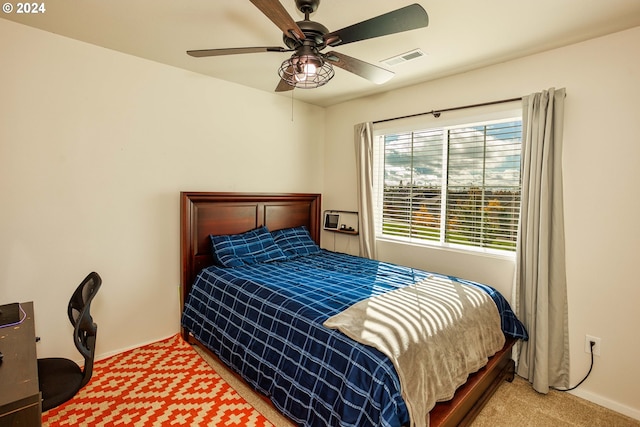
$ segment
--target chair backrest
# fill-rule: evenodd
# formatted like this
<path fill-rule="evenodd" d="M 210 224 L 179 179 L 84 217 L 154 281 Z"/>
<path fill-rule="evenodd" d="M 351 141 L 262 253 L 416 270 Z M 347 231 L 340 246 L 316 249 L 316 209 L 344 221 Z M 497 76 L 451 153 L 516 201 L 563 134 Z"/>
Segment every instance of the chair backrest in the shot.
<path fill-rule="evenodd" d="M 68 315 L 71 322 L 74 327 L 74 339 L 75 345 L 79 352 L 83 355 L 84 359 L 83 377 L 82 386 L 86 385 L 91 378 L 95 353 L 95 347 L 97 331 L 97 324 L 94 323 L 90 312 L 90 306 L 93 299 L 101 286 L 102 281 L 100 276 L 96 272 L 92 272 L 82 281 L 73 294 L 69 302 L 68 309 Z"/>

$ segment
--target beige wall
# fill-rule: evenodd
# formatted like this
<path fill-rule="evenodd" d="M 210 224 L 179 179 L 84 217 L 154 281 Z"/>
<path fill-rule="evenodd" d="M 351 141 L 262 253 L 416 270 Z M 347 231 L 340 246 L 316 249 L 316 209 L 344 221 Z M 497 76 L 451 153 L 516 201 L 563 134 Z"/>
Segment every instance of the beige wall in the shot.
<path fill-rule="evenodd" d="M 0 19 L 0 196 L 0 302 L 35 301 L 37 334 L 43 338 L 37 348 L 41 356 L 59 355 L 77 359 L 65 308 L 72 291 L 85 275 L 94 269 L 103 277 L 103 286 L 92 308 L 99 327 L 98 353 L 102 356 L 179 332 L 179 191 L 321 192 L 323 175 L 324 109 L 296 102 L 293 122 L 290 99 L 224 82 L 71 40 Z"/>
<path fill-rule="evenodd" d="M 640 126 L 638 101 L 640 97 L 640 27 L 571 46 L 416 86 L 327 108 L 325 157 L 326 164 L 324 205 L 326 209 L 355 209 L 355 185 L 353 137 L 353 124 L 457 106 L 517 97 L 552 87 L 567 89 L 564 144 L 566 247 L 569 302 L 571 369 L 572 384 L 577 383 L 589 368 L 589 356 L 584 351 L 585 334 L 602 338 L 602 355 L 595 358 L 595 366 L 590 378 L 574 393 L 640 419 L 640 367 L 640 342 L 635 331 L 640 322 L 640 285 L 637 268 L 640 245 L 640 202 L 637 194 L 640 183 Z M 513 273 L 513 261 L 389 244 L 378 244 L 381 259 L 456 275 L 488 283 L 510 296 Z"/>

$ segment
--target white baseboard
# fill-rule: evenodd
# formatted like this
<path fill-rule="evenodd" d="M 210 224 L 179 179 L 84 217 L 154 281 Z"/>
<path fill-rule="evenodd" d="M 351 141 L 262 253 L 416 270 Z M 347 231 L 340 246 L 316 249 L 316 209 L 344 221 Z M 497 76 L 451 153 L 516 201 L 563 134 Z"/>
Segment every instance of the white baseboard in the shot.
<path fill-rule="evenodd" d="M 95 356 L 94 361 L 100 361 L 121 353 L 150 344 L 167 339 L 176 335 L 177 332 L 168 336 L 154 339 L 133 345 L 129 347 L 123 348 L 113 351 L 105 353 L 100 354 Z M 81 366 L 83 362 L 84 364 L 84 359 L 79 362 Z"/>
<path fill-rule="evenodd" d="M 618 402 L 613 401 L 596 394 L 581 390 L 577 389 L 570 392 L 571 394 L 589 401 L 627 416 L 635 419 L 640 421 L 640 410 L 623 405 Z"/>

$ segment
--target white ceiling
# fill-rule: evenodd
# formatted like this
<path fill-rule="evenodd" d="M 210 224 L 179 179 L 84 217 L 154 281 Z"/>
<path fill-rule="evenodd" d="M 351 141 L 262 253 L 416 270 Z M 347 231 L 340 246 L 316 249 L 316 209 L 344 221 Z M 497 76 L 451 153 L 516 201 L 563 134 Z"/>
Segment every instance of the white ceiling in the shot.
<path fill-rule="evenodd" d="M 532 54 L 640 25 L 640 0 L 421 0 L 421 4 L 429 15 L 430 25 L 425 28 L 336 47 L 335 51 L 387 68 L 396 73 L 393 79 L 380 86 L 338 68 L 335 77 L 325 86 L 315 89 L 296 89 L 292 94 L 296 99 L 322 106 L 327 106 L 362 96 L 381 92 Z M 280 30 L 248 0 L 43 0 L 46 10 L 43 14 L 1 13 L 3 18 L 103 47 L 266 91 L 273 92 L 279 80 L 277 69 L 290 53 L 259 53 L 194 59 L 186 54 L 187 50 L 233 47 L 284 46 Z M 317 12 L 310 17 L 333 31 L 410 4 L 412 1 L 366 0 L 322 0 Z M 388 68 L 379 61 L 420 47 L 426 55 L 416 60 Z M 296 22 L 305 18 L 296 10 L 294 0 L 280 0 Z M 292 92 L 283 92 L 282 96 L 291 97 Z"/>

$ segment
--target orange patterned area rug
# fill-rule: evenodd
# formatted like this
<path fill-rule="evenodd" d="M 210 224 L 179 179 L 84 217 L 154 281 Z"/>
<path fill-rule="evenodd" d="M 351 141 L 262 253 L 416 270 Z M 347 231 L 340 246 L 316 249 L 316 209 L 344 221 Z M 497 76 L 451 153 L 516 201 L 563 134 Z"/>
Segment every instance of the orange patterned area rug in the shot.
<path fill-rule="evenodd" d="M 212 369 L 179 334 L 168 339 L 126 352 L 95 363 L 92 379 L 72 400 L 43 414 L 43 426 L 98 426 L 102 427 L 119 426 L 252 426 L 259 427 L 274 426 L 265 417 L 251 406 Z"/>

